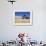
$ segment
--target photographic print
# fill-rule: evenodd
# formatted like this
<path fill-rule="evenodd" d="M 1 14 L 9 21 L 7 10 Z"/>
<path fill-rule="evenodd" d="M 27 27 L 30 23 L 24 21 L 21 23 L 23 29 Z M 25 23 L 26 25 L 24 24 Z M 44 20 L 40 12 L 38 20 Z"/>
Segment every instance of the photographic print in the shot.
<path fill-rule="evenodd" d="M 15 24 L 18 25 L 32 25 L 32 12 L 26 12 L 28 11 L 24 12 L 15 12 Z"/>

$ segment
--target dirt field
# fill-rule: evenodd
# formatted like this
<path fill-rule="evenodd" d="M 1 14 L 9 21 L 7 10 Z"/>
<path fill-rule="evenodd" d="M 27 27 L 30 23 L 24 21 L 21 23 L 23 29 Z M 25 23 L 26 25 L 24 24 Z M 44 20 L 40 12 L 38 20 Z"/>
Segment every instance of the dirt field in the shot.
<path fill-rule="evenodd" d="M 30 19 L 22 19 L 22 17 L 20 17 L 16 16 L 15 19 L 16 21 L 14 22 L 19 23 L 30 23 Z"/>

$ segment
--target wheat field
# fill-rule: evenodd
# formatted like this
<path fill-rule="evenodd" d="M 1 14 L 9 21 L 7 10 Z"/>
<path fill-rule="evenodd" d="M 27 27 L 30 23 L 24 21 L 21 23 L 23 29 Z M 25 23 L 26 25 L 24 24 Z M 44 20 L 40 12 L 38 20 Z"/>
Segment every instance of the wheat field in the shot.
<path fill-rule="evenodd" d="M 30 19 L 22 19 L 22 17 L 20 16 L 16 16 L 15 19 L 15 23 L 30 23 Z M 32 21 L 31 20 L 31 22 L 32 22 Z"/>

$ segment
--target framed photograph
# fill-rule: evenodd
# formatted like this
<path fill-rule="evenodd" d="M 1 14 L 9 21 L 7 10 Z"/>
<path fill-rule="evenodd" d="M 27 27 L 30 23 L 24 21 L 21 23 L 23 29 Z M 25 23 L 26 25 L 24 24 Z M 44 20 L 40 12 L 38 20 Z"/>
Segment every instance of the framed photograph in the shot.
<path fill-rule="evenodd" d="M 32 25 L 32 11 L 16 11 L 15 14 L 15 24 L 18 25 Z"/>

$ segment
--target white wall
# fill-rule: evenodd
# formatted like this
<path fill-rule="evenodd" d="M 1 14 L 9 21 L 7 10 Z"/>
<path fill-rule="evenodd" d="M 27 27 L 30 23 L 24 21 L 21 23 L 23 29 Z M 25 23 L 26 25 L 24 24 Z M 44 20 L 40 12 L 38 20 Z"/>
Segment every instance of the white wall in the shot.
<path fill-rule="evenodd" d="M 18 32 L 26 32 L 30 34 L 31 34 L 31 38 L 35 40 L 39 40 L 37 41 L 44 40 L 42 41 L 46 40 L 46 0 L 17 0 L 15 4 L 14 2 L 13 6 L 11 3 L 7 2 L 7 0 L 0 0 L 0 40 L 8 40 L 15 39 L 17 36 Z M 17 26 L 13 25 L 13 20 L 14 12 L 18 10 L 25 10 L 30 11 L 32 8 L 33 12 L 33 25 L 31 26 Z"/>

